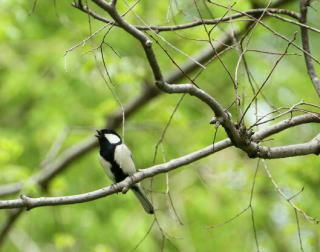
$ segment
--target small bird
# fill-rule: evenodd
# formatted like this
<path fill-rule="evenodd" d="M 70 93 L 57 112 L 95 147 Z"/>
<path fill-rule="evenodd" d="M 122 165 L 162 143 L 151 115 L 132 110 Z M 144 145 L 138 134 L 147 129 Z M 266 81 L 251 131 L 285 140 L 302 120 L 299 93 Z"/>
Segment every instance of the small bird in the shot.
<path fill-rule="evenodd" d="M 129 149 L 122 141 L 121 137 L 114 131 L 110 129 L 103 129 L 101 130 L 97 130 L 97 135 L 95 135 L 98 139 L 100 147 L 100 163 L 103 168 L 108 176 L 112 181 L 116 183 L 122 181 L 127 177 L 135 173 L 136 171 L 135 165 L 132 159 L 131 151 Z M 139 184 L 134 184 L 131 188 L 135 195 L 138 199 L 147 213 L 152 214 L 154 213 L 154 209 L 152 205 L 143 192 Z"/>

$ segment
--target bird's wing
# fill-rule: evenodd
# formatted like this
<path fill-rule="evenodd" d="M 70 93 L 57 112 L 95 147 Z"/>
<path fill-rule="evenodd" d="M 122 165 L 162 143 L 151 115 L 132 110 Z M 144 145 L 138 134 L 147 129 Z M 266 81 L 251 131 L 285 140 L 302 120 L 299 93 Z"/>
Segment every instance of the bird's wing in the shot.
<path fill-rule="evenodd" d="M 115 154 L 114 158 L 115 160 L 119 165 L 125 174 L 131 175 L 135 173 L 136 171 L 135 165 L 133 161 L 131 153 L 129 149 L 125 144 L 121 144 L 116 146 Z"/>

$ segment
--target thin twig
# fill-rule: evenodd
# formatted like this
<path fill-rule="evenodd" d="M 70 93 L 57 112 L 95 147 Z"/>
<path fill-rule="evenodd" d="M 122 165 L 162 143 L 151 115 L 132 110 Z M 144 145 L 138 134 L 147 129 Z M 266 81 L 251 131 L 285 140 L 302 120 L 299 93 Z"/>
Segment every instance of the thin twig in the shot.
<path fill-rule="evenodd" d="M 5 221 L 1 227 L 0 232 L 0 247 L 4 242 L 4 241 L 7 236 L 7 235 L 17 220 L 19 216 L 23 213 L 23 208 L 19 208 L 21 209 L 13 209 L 7 212 L 9 216 L 8 216 Z"/>
<path fill-rule="evenodd" d="M 133 251 L 137 250 L 139 246 L 140 246 L 150 233 L 152 229 L 153 225 L 154 227 L 155 220 L 154 218 L 150 226 L 145 234 L 142 238 L 132 250 Z"/>
<path fill-rule="evenodd" d="M 278 37 L 288 42 L 289 44 L 290 40 L 283 35 L 279 33 L 273 29 L 268 25 L 260 20 L 261 21 L 258 21 L 260 25 L 264 27 L 268 30 L 273 34 Z M 293 46 L 299 50 L 306 54 L 311 58 L 317 63 L 320 65 L 320 60 L 319 60 L 312 55 L 312 54 L 305 50 L 300 46 L 295 43 L 292 43 Z M 259 20 L 254 17 L 254 16 L 249 14 L 245 12 L 237 11 L 239 10 L 231 9 L 239 14 L 242 13 L 246 16 L 255 20 Z M 208 0 L 208 2 L 217 6 L 219 6 L 227 9 L 230 7 Z"/>
<path fill-rule="evenodd" d="M 206 24 L 207 25 L 216 25 L 220 23 L 226 23 L 244 16 L 246 16 L 245 13 L 249 15 L 258 15 L 263 12 L 266 12 L 266 15 L 270 15 L 274 13 L 289 16 L 298 20 L 300 16 L 299 14 L 289 10 L 284 9 L 266 8 L 268 9 L 262 8 L 258 9 L 254 9 L 246 11 L 245 12 L 232 15 L 225 17 L 213 19 L 205 19 L 197 21 L 191 23 L 168 26 L 141 25 L 133 25 L 138 29 L 142 31 L 151 30 L 149 29 L 156 31 L 157 33 L 162 32 L 168 32 L 180 30 L 187 29 L 199 26 Z M 107 24 L 111 24 L 117 26 L 119 25 L 115 21 L 106 19 L 93 11 L 86 6 L 79 6 L 73 3 L 72 6 L 88 14 L 94 18 Z M 244 21 L 249 21 L 253 19 L 249 19 Z"/>
<path fill-rule="evenodd" d="M 250 102 L 244 112 L 240 120 L 240 124 L 241 124 L 252 103 L 253 103 L 256 98 L 266 84 L 270 78 L 275 69 L 279 63 L 285 55 L 287 52 L 291 44 L 292 44 L 296 37 L 296 32 L 293 38 L 287 45 L 284 52 L 276 61 L 266 78 L 257 91 L 255 95 Z"/>
<path fill-rule="evenodd" d="M 211 229 L 226 225 L 227 224 L 231 222 L 239 217 L 246 212 L 249 208 L 249 206 L 248 206 L 235 215 L 227 220 L 221 223 L 208 226 L 209 227 L 206 227 Z"/>
<path fill-rule="evenodd" d="M 305 219 L 312 223 L 317 224 L 319 223 L 319 220 L 309 215 L 303 210 L 298 207 L 293 203 L 291 202 L 291 198 L 287 197 L 286 195 L 280 188 L 273 178 L 269 169 L 264 161 L 263 160 L 264 169 L 273 185 L 278 192 L 286 201 L 294 210 L 303 215 Z"/>
<path fill-rule="evenodd" d="M 296 209 L 294 209 L 295 217 L 297 226 L 297 230 L 299 242 L 300 248 L 301 251 L 304 252 L 302 240 L 301 235 L 301 230 L 299 221 L 299 217 Z"/>
<path fill-rule="evenodd" d="M 254 215 L 254 210 L 252 204 L 253 197 L 255 185 L 256 183 L 256 179 L 260 164 L 260 159 L 258 159 L 258 160 L 255 171 L 252 185 L 250 193 L 250 196 L 249 205 L 251 217 L 253 230 L 255 242 L 256 244 L 257 252 L 259 252 L 260 251 L 259 246 L 258 238 L 257 236 L 257 232 Z"/>
<path fill-rule="evenodd" d="M 313 31 L 317 33 L 320 33 L 320 30 L 316 28 L 299 22 L 283 17 L 276 14 L 274 14 L 270 12 L 266 13 L 270 16 L 274 17 L 285 22 L 293 24 L 298 26 L 303 27 L 309 30 Z"/>

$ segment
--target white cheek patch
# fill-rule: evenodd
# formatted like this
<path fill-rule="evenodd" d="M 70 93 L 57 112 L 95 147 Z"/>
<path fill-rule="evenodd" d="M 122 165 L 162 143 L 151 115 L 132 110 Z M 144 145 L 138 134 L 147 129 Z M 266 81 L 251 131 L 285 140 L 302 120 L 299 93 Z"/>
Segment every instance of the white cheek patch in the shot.
<path fill-rule="evenodd" d="M 112 144 L 115 144 L 120 142 L 121 141 L 119 137 L 117 135 L 111 134 L 106 134 L 104 135 L 108 141 Z"/>

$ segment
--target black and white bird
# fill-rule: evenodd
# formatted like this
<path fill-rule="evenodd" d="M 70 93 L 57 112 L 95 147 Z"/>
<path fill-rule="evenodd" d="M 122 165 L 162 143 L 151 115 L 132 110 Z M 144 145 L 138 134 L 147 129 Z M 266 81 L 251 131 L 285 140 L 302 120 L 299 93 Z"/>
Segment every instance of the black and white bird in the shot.
<path fill-rule="evenodd" d="M 97 130 L 97 134 L 96 136 L 98 139 L 100 147 L 100 162 L 106 173 L 111 180 L 116 183 L 122 181 L 127 177 L 135 173 L 136 171 L 135 165 L 132 158 L 131 152 L 127 146 L 123 143 L 121 137 L 114 131 L 110 129 L 104 129 L 100 130 Z M 150 214 L 154 214 L 154 209 L 152 205 L 145 195 L 141 188 L 139 184 L 134 184 L 131 188 L 134 193 L 142 205 L 145 211 Z"/>

